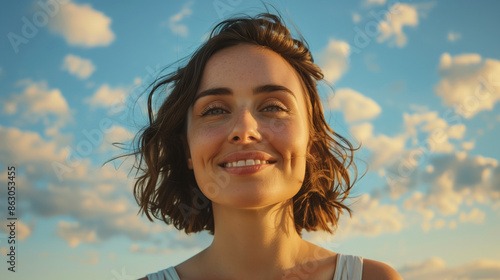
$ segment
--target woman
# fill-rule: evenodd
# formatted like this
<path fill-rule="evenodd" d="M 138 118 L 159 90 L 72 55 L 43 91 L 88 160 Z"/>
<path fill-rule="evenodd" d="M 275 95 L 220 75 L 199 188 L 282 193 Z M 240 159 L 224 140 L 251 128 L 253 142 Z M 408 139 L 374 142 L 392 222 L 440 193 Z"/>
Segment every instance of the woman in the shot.
<path fill-rule="evenodd" d="M 211 245 L 191 258 L 173 267 L 147 275 L 144 279 L 357 279 L 402 279 L 393 269 L 382 263 L 353 256 L 340 255 L 301 239 L 301 230 L 323 230 L 332 233 L 340 214 L 351 209 L 343 204 L 355 180 L 351 180 L 347 169 L 355 167 L 352 161 L 354 149 L 350 143 L 332 130 L 325 121 L 315 82 L 324 78 L 319 67 L 315 64 L 304 40 L 294 39 L 279 17 L 271 14 L 262 14 L 257 16 L 227 20 L 216 26 L 207 42 L 199 48 L 184 67 L 163 78 L 152 88 L 148 103 L 150 124 L 141 134 L 137 153 L 140 157 L 138 166 L 144 173 L 136 182 L 134 193 L 142 210 L 151 221 L 153 216 L 188 233 L 208 230 L 214 237 Z M 155 115 L 151 103 L 154 94 L 167 87 L 170 93 Z"/>

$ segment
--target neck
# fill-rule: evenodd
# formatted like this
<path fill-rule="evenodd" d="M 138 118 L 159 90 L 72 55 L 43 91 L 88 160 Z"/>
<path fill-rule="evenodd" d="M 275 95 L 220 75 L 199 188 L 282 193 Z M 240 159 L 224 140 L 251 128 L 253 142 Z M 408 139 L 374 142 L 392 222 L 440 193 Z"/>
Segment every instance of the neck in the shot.
<path fill-rule="evenodd" d="M 293 216 L 293 208 L 292 201 L 281 203 L 257 209 L 237 209 L 215 204 L 213 206 L 214 219 L 216 226 L 213 243 L 206 250 L 207 261 L 214 269 L 218 269 L 229 278 L 241 278 L 243 274 L 247 279 L 274 279 L 281 276 L 284 270 L 295 266 L 305 243 L 296 231 Z"/>

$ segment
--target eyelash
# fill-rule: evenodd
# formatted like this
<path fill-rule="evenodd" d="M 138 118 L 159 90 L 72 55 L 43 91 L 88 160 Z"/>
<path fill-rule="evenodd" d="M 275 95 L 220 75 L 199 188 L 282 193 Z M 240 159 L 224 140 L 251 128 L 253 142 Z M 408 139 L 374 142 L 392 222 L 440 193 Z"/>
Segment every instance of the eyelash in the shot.
<path fill-rule="evenodd" d="M 282 104 L 278 102 L 273 102 L 269 104 L 263 109 L 263 111 L 269 108 L 278 108 L 278 111 L 283 112 L 289 112 L 289 110 Z M 268 112 L 273 112 L 271 111 L 265 111 Z"/>
<path fill-rule="evenodd" d="M 207 107 L 200 115 L 201 117 L 212 115 L 217 115 L 229 113 L 224 107 L 216 104 L 212 104 Z M 272 102 L 274 103 L 269 104 L 264 108 L 260 111 L 267 112 L 289 112 L 289 108 L 288 110 L 283 104 L 276 102 Z M 268 111 L 266 110 L 270 108 L 278 108 L 278 111 Z M 222 111 L 226 111 L 223 113 L 213 113 L 218 110 Z"/>
<path fill-rule="evenodd" d="M 220 115 L 218 114 L 213 114 L 214 111 L 219 110 L 226 111 L 227 113 L 227 110 L 221 106 L 216 104 L 211 104 L 213 105 L 209 105 L 201 114 L 201 116 L 216 115 Z"/>

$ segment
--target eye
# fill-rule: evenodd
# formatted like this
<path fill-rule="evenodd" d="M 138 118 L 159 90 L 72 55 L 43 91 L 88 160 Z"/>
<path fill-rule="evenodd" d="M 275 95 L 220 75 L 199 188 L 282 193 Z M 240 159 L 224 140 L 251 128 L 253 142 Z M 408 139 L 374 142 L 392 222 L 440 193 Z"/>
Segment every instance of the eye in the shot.
<path fill-rule="evenodd" d="M 211 105 L 205 109 L 201 114 L 201 116 L 212 116 L 217 115 L 228 114 L 229 112 L 225 109 L 219 105 Z"/>
<path fill-rule="evenodd" d="M 278 102 L 272 102 L 274 103 L 267 104 L 262 111 L 263 112 L 288 112 L 289 110 L 282 104 Z"/>

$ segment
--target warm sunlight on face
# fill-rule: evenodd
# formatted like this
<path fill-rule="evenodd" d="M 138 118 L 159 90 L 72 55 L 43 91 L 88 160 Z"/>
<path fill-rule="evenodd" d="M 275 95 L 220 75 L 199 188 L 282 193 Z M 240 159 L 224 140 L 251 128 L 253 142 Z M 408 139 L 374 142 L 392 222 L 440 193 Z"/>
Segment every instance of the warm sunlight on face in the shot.
<path fill-rule="evenodd" d="M 266 206 L 293 198 L 300 188 L 305 174 L 307 148 L 309 137 L 305 94 L 295 70 L 277 53 L 260 47 L 249 45 L 239 45 L 218 51 L 209 59 L 204 71 L 194 104 L 188 113 L 187 135 L 192 168 L 201 191 L 214 203 L 240 208 L 254 208 Z"/>

